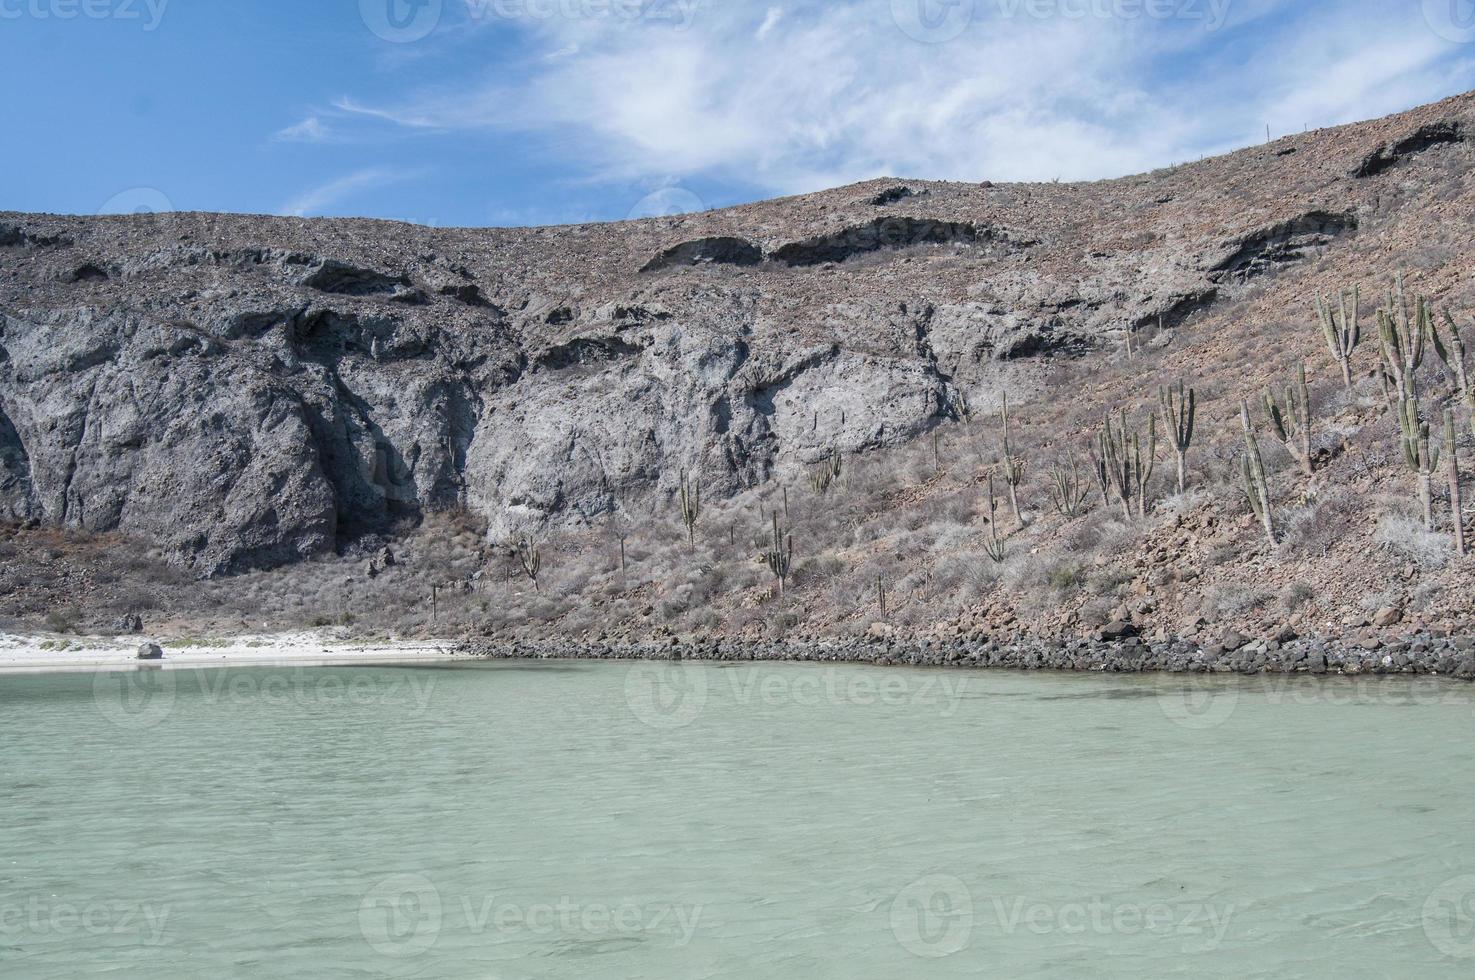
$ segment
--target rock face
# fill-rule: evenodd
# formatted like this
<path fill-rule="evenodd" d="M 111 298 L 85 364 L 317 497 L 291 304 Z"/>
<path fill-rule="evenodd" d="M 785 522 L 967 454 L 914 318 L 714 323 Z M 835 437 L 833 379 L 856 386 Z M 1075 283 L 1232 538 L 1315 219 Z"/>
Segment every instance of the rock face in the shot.
<path fill-rule="evenodd" d="M 811 195 L 680 217 L 542 229 L 433 229 L 386 222 L 183 214 L 80 218 L 0 213 L 0 517 L 142 536 L 204 576 L 263 568 L 333 551 L 441 507 L 463 505 L 487 515 L 494 536 L 551 522 L 593 521 L 622 499 L 671 492 L 681 468 L 697 474 L 709 495 L 727 494 L 838 450 L 852 452 L 912 439 L 961 409 L 990 410 L 1006 384 L 1025 401 L 1048 359 L 1117 348 L 1125 331 L 1176 325 L 1234 302 L 1277 270 L 1316 259 L 1398 215 L 1385 186 L 1413 161 L 1445 154 L 1464 162 L 1472 99 L 1462 97 L 1394 118 L 1301 136 L 1175 170 L 1087 185 L 1002 185 L 880 180 Z"/>

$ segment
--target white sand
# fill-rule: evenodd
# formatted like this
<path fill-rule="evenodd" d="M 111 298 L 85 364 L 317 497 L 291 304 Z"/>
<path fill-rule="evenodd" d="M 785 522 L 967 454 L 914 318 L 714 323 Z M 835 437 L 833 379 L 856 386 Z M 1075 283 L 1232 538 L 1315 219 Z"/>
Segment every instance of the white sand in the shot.
<path fill-rule="evenodd" d="M 387 641 L 369 644 L 351 642 L 335 630 L 208 637 L 188 640 L 159 640 L 145 635 L 124 637 L 0 634 L 0 673 L 95 670 L 136 665 L 139 645 L 156 641 L 164 650 L 164 660 L 151 662 L 166 668 L 187 668 L 233 666 L 295 666 L 412 663 L 444 661 L 453 658 L 454 641 Z"/>

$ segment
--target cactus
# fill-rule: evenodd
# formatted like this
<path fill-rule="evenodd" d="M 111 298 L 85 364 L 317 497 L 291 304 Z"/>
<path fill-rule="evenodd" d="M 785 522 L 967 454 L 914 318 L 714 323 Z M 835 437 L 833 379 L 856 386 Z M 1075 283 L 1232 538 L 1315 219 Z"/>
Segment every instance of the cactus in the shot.
<path fill-rule="evenodd" d="M 539 578 L 542 562 L 541 549 L 531 536 L 522 536 L 513 543 L 512 549 L 520 564 L 525 575 L 533 582 L 535 591 L 539 591 Z"/>
<path fill-rule="evenodd" d="M 777 513 L 772 518 L 772 536 L 770 546 L 762 551 L 761 558 L 778 582 L 780 602 L 783 601 L 785 583 L 792 569 L 793 542 L 791 533 L 785 535 L 781 529 Z"/>
<path fill-rule="evenodd" d="M 1449 373 L 1457 394 L 1471 410 L 1475 412 L 1475 389 L 1472 389 L 1466 363 L 1466 347 L 1459 328 L 1447 310 L 1443 315 L 1450 339 L 1448 348 L 1431 318 L 1430 325 L 1430 339 L 1437 354 Z"/>
<path fill-rule="evenodd" d="M 1457 439 L 1453 409 L 1446 408 L 1444 414 L 1444 457 L 1446 465 L 1452 518 L 1454 544 L 1457 554 L 1464 556 L 1467 552 L 1464 530 L 1460 472 L 1458 460 Z"/>
<path fill-rule="evenodd" d="M 887 613 L 886 592 L 884 578 L 882 574 L 878 573 L 876 577 L 876 583 L 879 612 L 880 618 L 885 619 Z"/>
<path fill-rule="evenodd" d="M 1023 527 L 1026 522 L 1018 501 L 1018 489 L 1024 477 L 1027 462 L 1024 457 L 1013 453 L 1011 442 L 1007 391 L 1002 396 L 1001 419 L 1001 443 L 1002 455 L 998 465 L 999 471 L 1008 489 L 1009 499 L 1012 513 L 1017 524 Z"/>
<path fill-rule="evenodd" d="M 1093 464 L 1096 468 L 1098 482 L 1107 496 L 1114 495 L 1122 505 L 1124 516 L 1130 518 L 1133 514 L 1132 504 L 1135 499 L 1138 516 L 1146 516 L 1148 488 L 1155 465 L 1156 437 L 1156 414 L 1149 414 L 1147 451 L 1144 457 L 1139 433 L 1129 431 L 1126 409 L 1120 413 L 1120 428 L 1114 428 L 1110 413 L 1104 417 L 1102 431 L 1098 436 L 1096 450 L 1093 454 Z"/>
<path fill-rule="evenodd" d="M 960 420 L 966 425 L 971 423 L 972 417 L 971 407 L 967 399 L 966 393 L 962 391 L 958 391 L 954 403 L 954 410 Z"/>
<path fill-rule="evenodd" d="M 1196 416 L 1196 391 L 1190 387 L 1185 390 L 1184 382 L 1180 379 L 1175 393 L 1172 388 L 1160 388 L 1159 395 L 1160 405 L 1175 455 L 1178 493 L 1186 493 L 1187 454 L 1193 439 Z"/>
<path fill-rule="evenodd" d="M 984 541 L 984 551 L 994 563 L 1002 563 L 1006 556 L 1006 541 L 998 534 L 997 509 L 997 499 L 993 478 L 991 474 L 988 479 L 988 533 Z"/>
<path fill-rule="evenodd" d="M 811 486 L 817 495 L 825 496 L 842 473 L 843 466 L 843 458 L 838 451 L 832 451 L 830 455 L 811 468 L 809 476 Z"/>
<path fill-rule="evenodd" d="M 1425 529 L 1433 529 L 1432 489 L 1432 477 L 1437 469 L 1440 455 L 1439 446 L 1430 442 L 1430 426 L 1421 419 L 1420 405 L 1416 396 L 1399 403 L 1400 438 L 1405 460 L 1416 476 L 1417 495 L 1420 505 Z"/>
<path fill-rule="evenodd" d="M 1277 402 L 1272 391 L 1267 388 L 1263 395 L 1263 401 L 1272 425 L 1273 433 L 1296 461 L 1306 476 L 1314 476 L 1314 461 L 1311 451 L 1311 408 L 1304 363 L 1297 368 L 1296 384 L 1286 386 L 1283 406 Z"/>
<path fill-rule="evenodd" d="M 1359 308 L 1360 304 L 1360 287 L 1355 286 L 1351 291 L 1344 289 L 1340 292 L 1338 307 L 1334 309 L 1328 300 L 1319 295 L 1316 298 L 1316 308 L 1330 352 L 1341 368 L 1345 388 L 1351 389 L 1353 383 L 1350 362 L 1351 355 L 1360 342 Z"/>
<path fill-rule="evenodd" d="M 934 459 L 934 474 L 938 474 L 941 472 L 940 459 L 940 432 L 935 428 L 932 433 L 932 452 Z"/>
<path fill-rule="evenodd" d="M 694 532 L 700 518 L 701 510 L 701 494 L 700 485 L 689 483 L 686 472 L 682 471 L 680 475 L 679 500 L 681 519 L 688 533 L 689 547 L 694 551 Z"/>
<path fill-rule="evenodd" d="M 1089 493 L 1089 488 L 1079 474 L 1075 456 L 1071 455 L 1068 460 L 1068 466 L 1064 466 L 1058 462 L 1052 464 L 1049 496 L 1054 509 L 1063 516 L 1070 518 L 1078 517 L 1085 510 L 1084 505 Z"/>
<path fill-rule="evenodd" d="M 1242 472 L 1244 489 L 1252 510 L 1262 526 L 1271 545 L 1275 546 L 1278 542 L 1274 526 L 1267 479 L 1253 424 L 1250 415 L 1248 401 L 1241 400 L 1241 419 L 1245 442 L 1245 454 L 1242 461 Z"/>
<path fill-rule="evenodd" d="M 616 540 L 618 545 L 619 567 L 622 576 L 627 572 L 626 543 L 632 532 L 633 528 L 618 511 L 611 511 L 609 526 L 611 536 Z"/>
<path fill-rule="evenodd" d="M 1384 365 L 1395 386 L 1398 402 L 1402 403 L 1417 397 L 1416 373 L 1423 360 L 1425 341 L 1434 328 L 1428 301 L 1422 297 L 1416 298 L 1412 316 L 1405 296 L 1403 277 L 1398 275 L 1395 289 L 1388 293 L 1386 308 L 1377 312 Z"/>

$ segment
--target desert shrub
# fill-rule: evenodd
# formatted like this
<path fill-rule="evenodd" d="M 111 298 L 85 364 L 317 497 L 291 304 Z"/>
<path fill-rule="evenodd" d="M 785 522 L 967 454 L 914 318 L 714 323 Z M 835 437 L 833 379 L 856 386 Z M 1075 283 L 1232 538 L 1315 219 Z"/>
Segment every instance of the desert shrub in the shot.
<path fill-rule="evenodd" d="M 966 602 L 978 599 L 992 591 L 1000 577 L 1000 567 L 980 551 L 963 551 L 945 556 L 937 561 L 930 587 L 934 594 L 947 597 L 957 601 Z"/>
<path fill-rule="evenodd" d="M 721 623 L 721 618 L 715 610 L 710 607 L 703 607 L 687 617 L 685 625 L 693 630 L 704 631 L 717 630 Z"/>
<path fill-rule="evenodd" d="M 1345 489 L 1339 489 L 1320 495 L 1305 505 L 1284 511 L 1279 519 L 1283 547 L 1290 556 L 1320 557 L 1329 553 L 1338 541 L 1346 537 L 1356 521 L 1362 518 L 1361 510 L 1362 496 Z"/>
<path fill-rule="evenodd" d="M 1221 617 L 1244 615 L 1263 607 L 1274 595 L 1263 588 L 1237 584 L 1226 584 L 1212 587 L 1206 591 L 1200 608 L 1202 612 L 1209 612 Z"/>
<path fill-rule="evenodd" d="M 1404 513 L 1390 513 L 1383 516 L 1379 521 L 1375 538 L 1380 547 L 1390 554 L 1413 563 L 1425 570 L 1444 568 L 1451 553 L 1449 543 L 1445 535 L 1425 529 L 1420 521 Z"/>
<path fill-rule="evenodd" d="M 1315 590 L 1307 583 L 1298 581 L 1290 584 L 1283 589 L 1279 598 L 1279 602 L 1282 609 L 1289 613 L 1296 612 L 1311 602 L 1315 597 Z"/>
<path fill-rule="evenodd" d="M 75 609 L 53 609 L 45 616 L 45 625 L 53 632 L 70 634 L 78 632 L 79 615 Z"/>
<path fill-rule="evenodd" d="M 1086 584 L 1088 575 L 1084 566 L 1062 556 L 1060 563 L 1045 572 L 1045 582 L 1051 588 L 1060 592 L 1067 592 L 1077 590 Z"/>
<path fill-rule="evenodd" d="M 845 568 L 844 562 L 830 555 L 820 555 L 796 562 L 796 566 L 789 581 L 796 586 L 818 585 L 834 578 L 842 573 Z"/>

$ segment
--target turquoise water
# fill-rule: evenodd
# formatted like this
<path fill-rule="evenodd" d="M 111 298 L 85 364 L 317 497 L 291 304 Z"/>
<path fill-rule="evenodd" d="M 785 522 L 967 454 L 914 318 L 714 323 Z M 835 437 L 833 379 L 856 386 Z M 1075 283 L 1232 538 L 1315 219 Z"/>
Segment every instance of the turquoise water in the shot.
<path fill-rule="evenodd" d="M 0 976 L 548 978 L 961 977 L 1467 977 L 1475 974 L 1475 687 L 1395 679 L 1163 679 L 836 667 L 504 663 L 450 667 L 180 671 L 0 676 Z"/>

